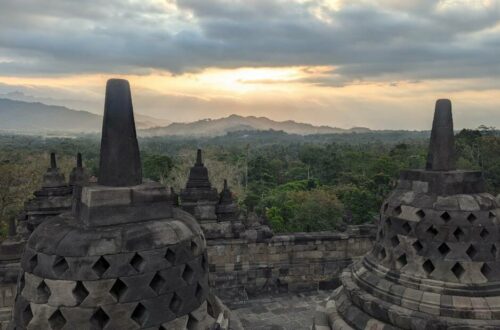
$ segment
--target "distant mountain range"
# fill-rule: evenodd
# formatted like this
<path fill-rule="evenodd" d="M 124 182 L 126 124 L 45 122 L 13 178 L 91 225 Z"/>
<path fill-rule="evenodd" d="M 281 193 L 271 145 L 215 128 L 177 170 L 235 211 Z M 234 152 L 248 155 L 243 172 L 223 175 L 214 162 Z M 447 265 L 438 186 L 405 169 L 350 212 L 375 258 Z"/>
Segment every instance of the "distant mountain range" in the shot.
<path fill-rule="evenodd" d="M 170 123 L 164 120 L 142 115 L 136 113 L 136 123 L 139 136 L 160 136 L 209 137 L 225 135 L 230 132 L 241 131 L 263 131 L 272 130 L 301 135 L 346 133 L 357 132 L 370 132 L 368 128 L 357 127 L 349 129 L 344 129 L 326 126 L 316 126 L 309 124 L 292 121 L 274 121 L 265 117 L 261 117 L 232 115 L 228 117 L 217 119 L 206 119 L 188 123 Z M 0 98 L 0 131 L 31 133 L 56 132 L 79 133 L 100 132 L 102 123 L 102 116 L 85 111 L 76 111 L 63 106 L 49 105 L 38 102 L 28 102 L 4 98 Z"/>
<path fill-rule="evenodd" d="M 99 132 L 102 127 L 102 116 L 85 111 L 79 111 L 67 108 L 62 106 L 50 105 L 38 102 L 28 102 L 3 98 L 0 98 L 0 130 L 14 132 L 32 133 L 55 132 L 86 133 Z M 171 122 L 135 113 L 136 124 L 139 129 L 145 129 L 156 126 L 159 124 L 167 125 Z"/>
<path fill-rule="evenodd" d="M 275 121 L 265 117 L 259 117 L 249 116 L 245 117 L 237 115 L 231 115 L 228 117 L 217 119 L 206 119 L 197 121 L 190 123 L 173 123 L 164 127 L 159 127 L 142 130 L 139 134 L 145 136 L 164 136 L 168 135 L 177 136 L 220 136 L 230 132 L 249 130 L 253 131 L 258 130 L 270 130 L 283 131 L 290 134 L 308 135 L 315 134 L 328 134 L 341 133 L 364 132 L 369 132 L 371 129 L 359 127 L 349 129 L 345 129 L 326 126 L 316 126 L 304 123 L 298 123 L 294 121 Z"/>

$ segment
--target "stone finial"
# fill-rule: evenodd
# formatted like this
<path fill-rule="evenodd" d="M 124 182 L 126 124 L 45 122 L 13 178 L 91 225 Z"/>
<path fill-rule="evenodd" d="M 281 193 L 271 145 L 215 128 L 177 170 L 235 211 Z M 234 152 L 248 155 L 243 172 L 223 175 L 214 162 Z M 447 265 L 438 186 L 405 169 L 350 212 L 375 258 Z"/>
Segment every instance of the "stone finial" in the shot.
<path fill-rule="evenodd" d="M 202 149 L 197 149 L 196 161 L 193 167 L 191 167 L 187 183 L 186 184 L 186 189 L 193 188 L 200 188 L 210 190 L 212 189 L 211 184 L 209 180 L 208 169 L 204 165 L 202 157 Z M 217 200 L 217 192 L 215 190 L 214 196 Z M 181 193 L 182 196 L 182 190 Z"/>
<path fill-rule="evenodd" d="M 197 153 L 196 164 L 194 165 L 198 166 L 202 166 L 204 165 L 202 159 L 202 151 L 201 149 L 197 149 Z"/>
<path fill-rule="evenodd" d="M 81 168 L 83 167 L 82 162 L 82 156 L 80 152 L 78 152 L 77 155 L 76 162 L 76 166 L 77 168 Z"/>
<path fill-rule="evenodd" d="M 132 186 L 142 184 L 142 170 L 134 118 L 131 94 L 129 83 L 127 80 L 119 79 L 111 79 L 107 81 L 100 156 L 100 168 L 98 184 L 106 186 Z"/>
<path fill-rule="evenodd" d="M 436 103 L 430 142 L 428 155 L 426 169 L 432 171 L 446 171 L 455 170 L 455 150 L 453 124 L 451 100 L 445 99 L 438 99 Z"/>
<path fill-rule="evenodd" d="M 50 168 L 52 169 L 56 169 L 57 167 L 56 156 L 54 152 L 51 152 L 50 157 Z"/>
<path fill-rule="evenodd" d="M 81 187 L 88 184 L 89 180 L 89 176 L 87 172 L 83 167 L 82 155 L 79 151 L 76 156 L 76 165 L 72 170 L 70 174 L 69 181 L 69 185 L 73 187 L 77 186 Z"/>
<path fill-rule="evenodd" d="M 216 207 L 216 214 L 219 222 L 226 221 L 238 221 L 239 211 L 238 206 L 233 197 L 233 195 L 228 185 L 227 179 L 224 179 L 224 184 L 222 189 L 219 195 L 219 199 L 218 203 Z"/>
<path fill-rule="evenodd" d="M 219 199 L 219 195 L 216 188 L 212 187 L 211 183 L 209 179 L 208 169 L 204 166 L 202 158 L 202 150 L 198 148 L 195 163 L 190 169 L 188 179 L 186 183 L 185 189 L 181 189 L 179 196 L 180 196 L 180 204 L 183 209 L 196 217 L 200 215 L 194 210 L 198 208 L 199 203 L 210 205 L 213 208 Z M 204 218 L 209 219 L 205 215 Z"/>
<path fill-rule="evenodd" d="M 224 179 L 224 183 L 223 188 L 219 196 L 219 204 L 228 204 L 233 203 L 233 198 L 232 193 L 229 188 L 228 186 L 227 179 Z"/>
<path fill-rule="evenodd" d="M 45 188 L 56 188 L 63 187 L 67 186 L 64 176 L 57 167 L 56 153 L 51 152 L 50 157 L 50 162 L 49 167 L 46 172 L 43 176 L 42 183 L 42 190 Z M 44 194 L 44 192 L 38 191 L 34 193 L 35 195 L 40 194 Z"/>

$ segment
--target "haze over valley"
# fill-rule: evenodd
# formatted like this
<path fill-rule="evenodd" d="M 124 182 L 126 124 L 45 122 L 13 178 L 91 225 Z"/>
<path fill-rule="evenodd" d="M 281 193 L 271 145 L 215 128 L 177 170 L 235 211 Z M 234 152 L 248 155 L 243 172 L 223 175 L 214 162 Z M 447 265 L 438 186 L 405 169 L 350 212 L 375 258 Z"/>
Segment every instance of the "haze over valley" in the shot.
<path fill-rule="evenodd" d="M 263 117 L 231 115 L 227 117 L 218 119 L 204 119 L 189 123 L 171 123 L 167 120 L 152 117 L 135 113 L 136 123 L 140 136 L 182 136 L 187 137 L 218 136 L 237 131 L 261 131 L 272 130 L 281 131 L 291 134 L 307 135 L 314 134 L 331 134 L 361 132 L 370 132 L 368 128 L 359 127 L 350 129 L 344 129 L 326 126 L 319 126 L 291 121 L 279 122 Z M 32 133 L 96 133 L 102 128 L 102 116 L 86 111 L 78 111 L 61 106 L 49 105 L 38 102 L 29 102 L 0 98 L 0 131 L 6 132 L 27 134 Z"/>

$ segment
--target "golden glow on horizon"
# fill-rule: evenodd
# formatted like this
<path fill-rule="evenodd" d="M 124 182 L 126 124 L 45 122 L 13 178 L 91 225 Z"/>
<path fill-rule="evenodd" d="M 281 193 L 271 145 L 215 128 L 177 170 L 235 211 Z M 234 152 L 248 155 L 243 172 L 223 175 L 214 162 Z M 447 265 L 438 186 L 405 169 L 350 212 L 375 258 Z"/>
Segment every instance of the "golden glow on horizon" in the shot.
<path fill-rule="evenodd" d="M 0 82 L 9 85 L 19 85 L 29 88 L 45 87 L 69 91 L 81 90 L 96 95 L 101 95 L 106 80 L 111 77 L 128 79 L 135 89 L 141 89 L 150 90 L 160 94 L 165 94 L 192 97 L 207 101 L 214 98 L 236 99 L 257 97 L 271 93 L 276 97 L 276 93 L 292 93 L 297 95 L 308 94 L 314 86 L 314 79 L 330 76 L 335 67 L 331 66 L 294 66 L 290 67 L 245 67 L 233 69 L 225 69 L 211 68 L 195 73 L 188 73 L 177 75 L 162 71 L 155 71 L 148 75 L 105 75 L 101 74 L 42 77 L 0 77 Z"/>
<path fill-rule="evenodd" d="M 315 79 L 330 76 L 334 68 L 330 66 L 300 66 L 296 67 L 260 68 L 214 69 L 207 69 L 198 73 L 190 73 L 179 75 L 173 75 L 167 72 L 153 72 L 148 75 L 128 75 L 106 74 L 78 75 L 43 77 L 20 77 L 0 76 L 0 83 L 13 86 L 21 86 L 29 88 L 42 87 L 76 91 L 80 90 L 94 91 L 101 95 L 107 79 L 114 77 L 128 79 L 135 88 L 152 90 L 164 94 L 182 94 L 200 93 L 199 96 L 222 95 L 229 97 L 235 95 L 251 97 L 276 92 L 288 92 L 293 93 L 300 97 L 317 92 L 335 95 L 357 93 L 362 92 L 364 96 L 371 97 L 387 95 L 391 97 L 395 96 L 404 97 L 407 91 L 412 93 L 419 92 L 427 93 L 432 90 L 440 90 L 444 80 L 382 82 L 373 81 L 353 82 L 345 86 L 323 86 L 315 83 Z M 497 85 L 479 90 L 469 88 L 480 81 L 476 79 L 466 80 L 446 80 L 447 90 L 452 92 L 477 93 L 498 91 Z"/>
<path fill-rule="evenodd" d="M 128 79 L 132 86 L 132 92 L 140 113 L 176 121 L 192 121 L 204 118 L 218 118 L 232 114 L 264 116 L 277 120 L 293 120 L 320 125 L 328 125 L 348 128 L 354 126 L 365 126 L 373 128 L 426 128 L 429 124 L 424 121 L 428 108 L 432 108 L 435 98 L 450 97 L 459 109 L 476 109 L 479 105 L 484 107 L 483 113 L 495 113 L 500 93 L 497 83 L 493 82 L 489 85 L 480 79 L 403 81 L 369 81 L 351 82 L 344 86 L 318 84 L 324 78 L 331 78 L 335 68 L 330 66 L 298 66 L 294 67 L 218 69 L 213 68 L 194 73 L 175 75 L 162 71 L 155 71 L 148 75 L 109 75 L 101 74 L 43 77 L 0 77 L 0 84 L 13 86 L 9 90 L 15 90 L 20 85 L 27 94 L 37 97 L 48 97 L 57 100 L 72 99 L 92 101 L 92 106 L 77 109 L 100 113 L 106 80 L 112 77 Z M 462 116 L 464 124 L 474 120 L 484 123 L 474 118 L 474 113 L 457 112 L 458 120 Z"/>

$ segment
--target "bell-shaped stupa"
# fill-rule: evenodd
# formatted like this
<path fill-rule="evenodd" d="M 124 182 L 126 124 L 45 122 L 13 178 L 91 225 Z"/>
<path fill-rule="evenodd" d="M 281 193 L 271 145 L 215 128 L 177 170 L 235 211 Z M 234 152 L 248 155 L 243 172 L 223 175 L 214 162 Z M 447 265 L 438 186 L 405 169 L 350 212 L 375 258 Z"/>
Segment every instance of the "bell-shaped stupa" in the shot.
<path fill-rule="evenodd" d="M 82 187 L 79 207 L 72 213 L 66 213 L 41 223 L 28 240 L 21 262 L 22 267 L 11 327 L 18 329 L 187 329 L 228 328 L 231 321 L 236 329 L 238 323 L 229 319 L 230 313 L 208 290 L 208 263 L 204 236 L 195 219 L 187 213 L 173 206 L 171 197 L 164 186 L 154 182 L 142 182 L 141 163 L 135 128 L 129 83 L 125 80 L 113 79 L 107 83 L 98 185 L 86 185 Z"/>
<path fill-rule="evenodd" d="M 342 286 L 337 289 L 323 311 L 319 312 L 315 320 L 315 329 L 500 329 L 500 222 L 500 206 L 493 196 L 486 193 L 482 173 L 478 171 L 455 170 L 455 150 L 451 104 L 450 100 L 437 100 L 427 162 L 426 170 L 408 170 L 402 172 L 397 186 L 382 207 L 379 221 L 377 238 L 373 251 L 344 271 L 341 277 Z"/>

